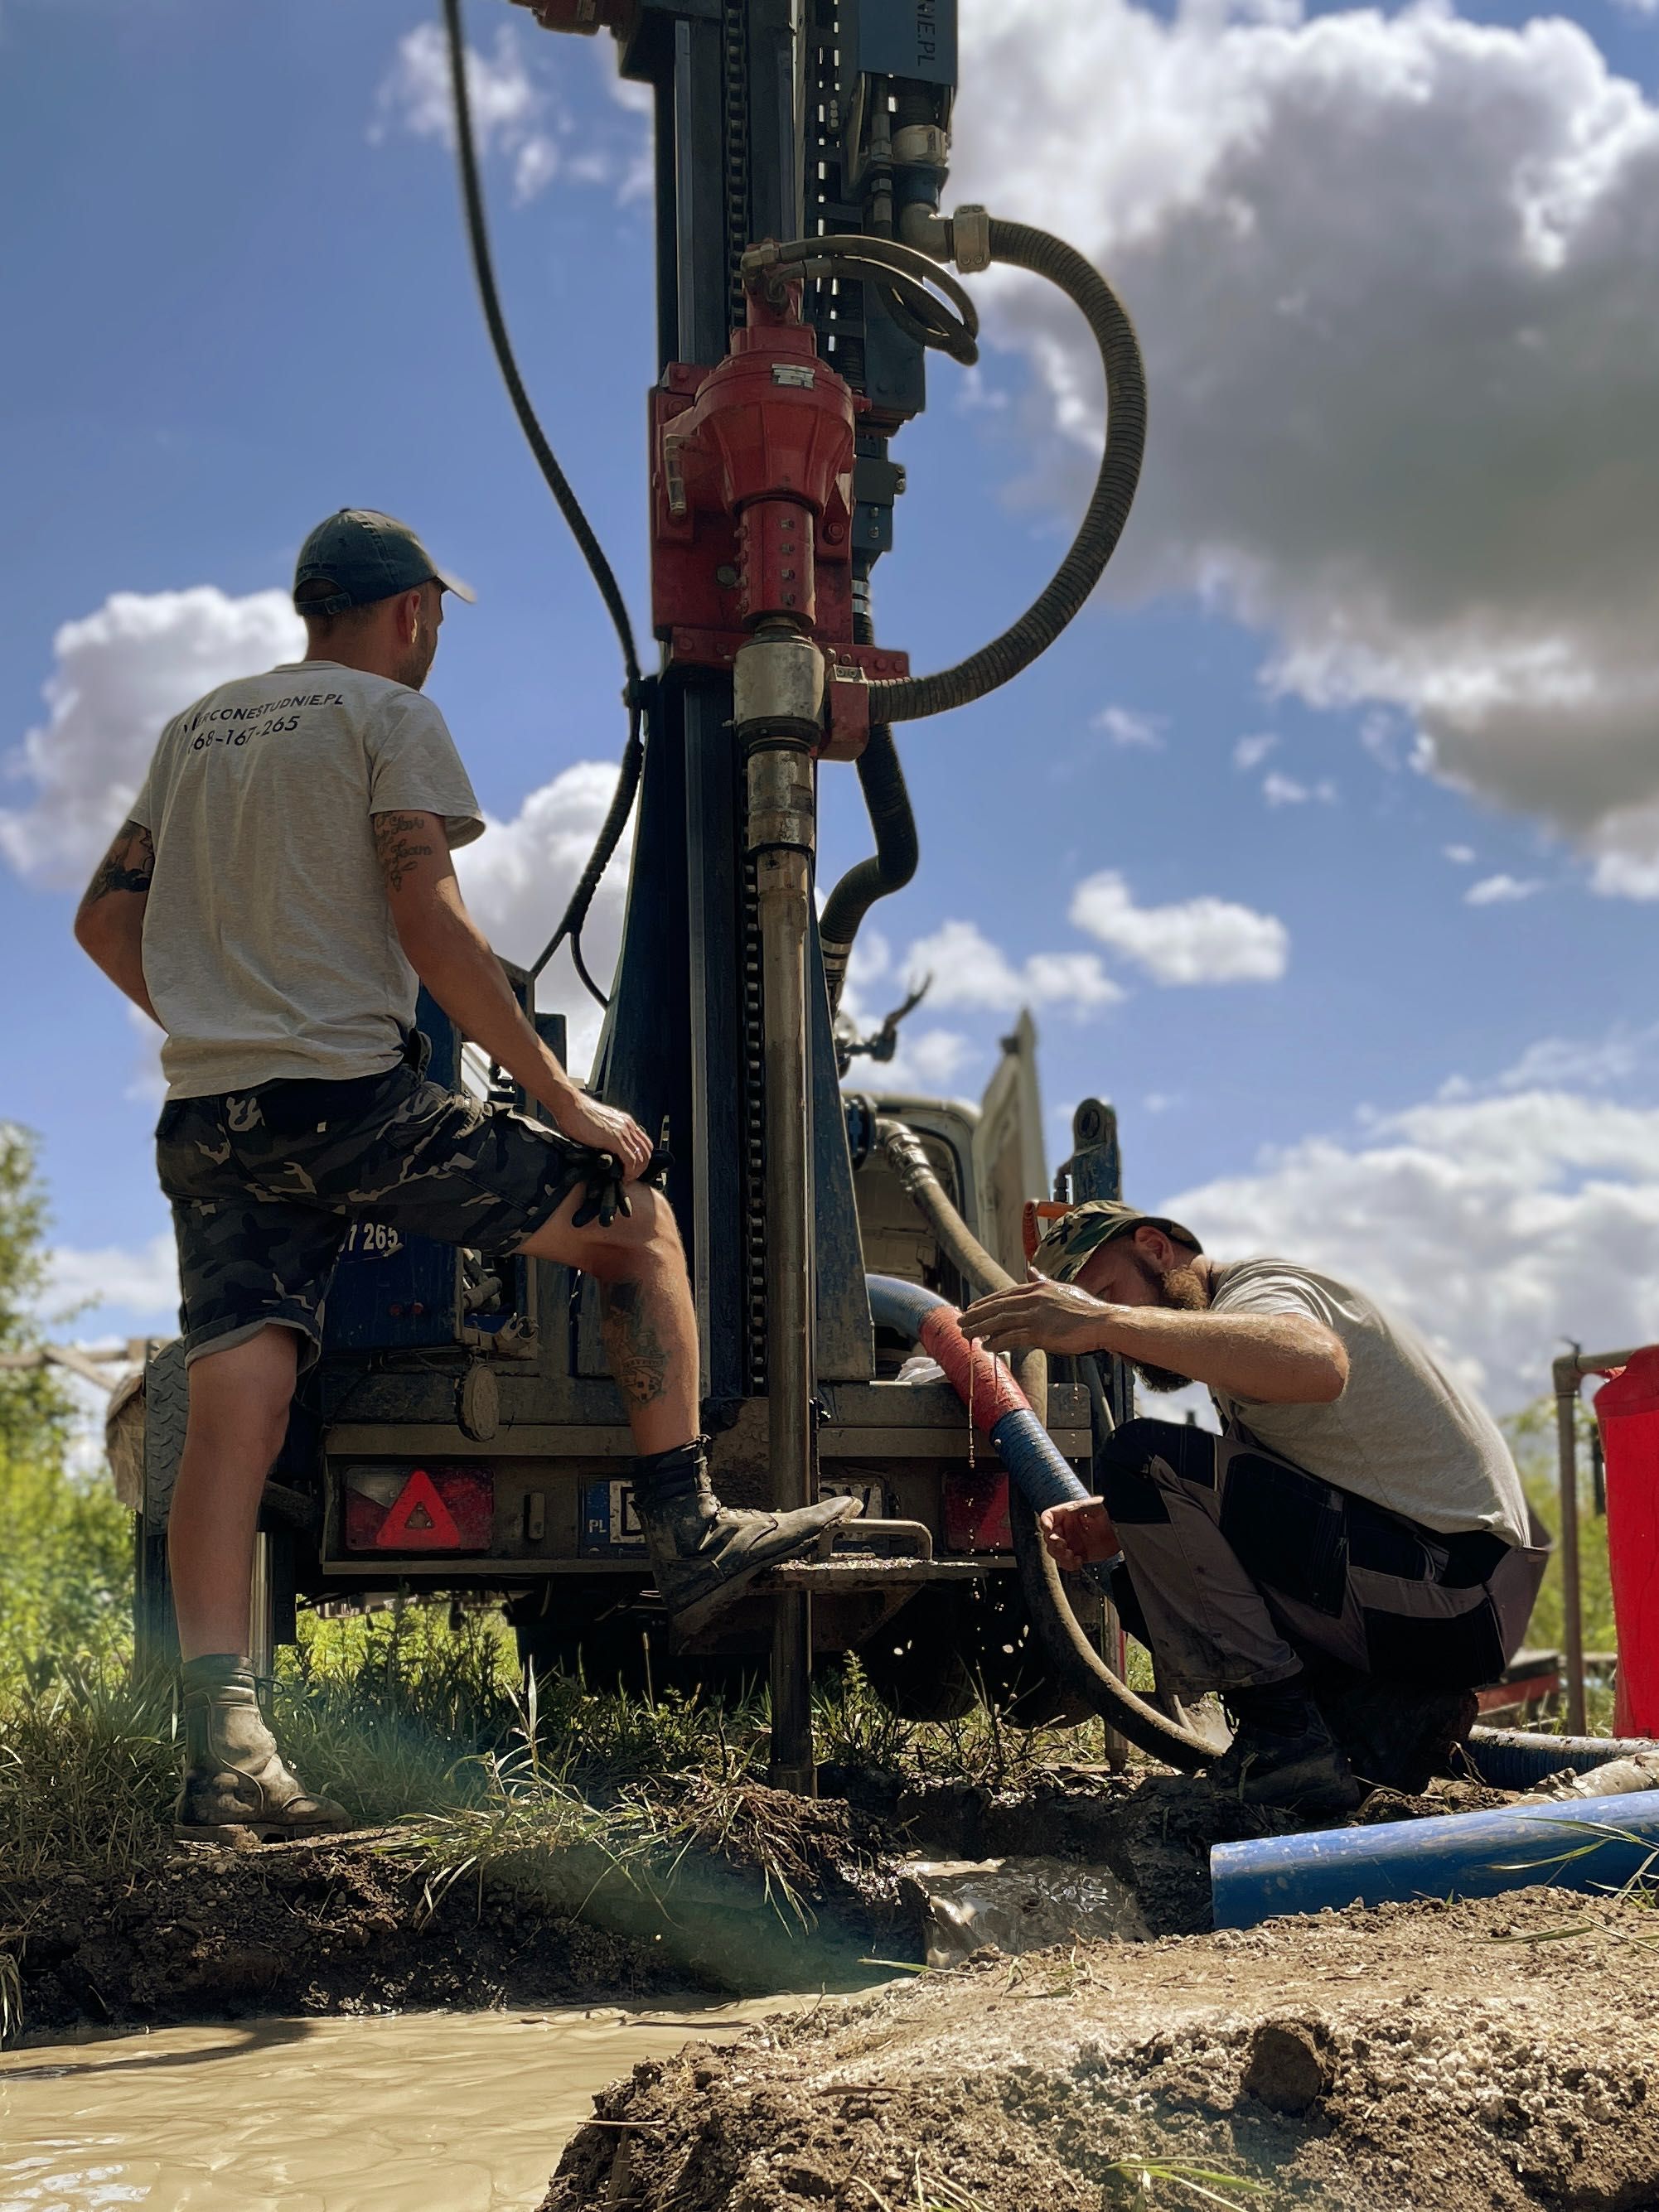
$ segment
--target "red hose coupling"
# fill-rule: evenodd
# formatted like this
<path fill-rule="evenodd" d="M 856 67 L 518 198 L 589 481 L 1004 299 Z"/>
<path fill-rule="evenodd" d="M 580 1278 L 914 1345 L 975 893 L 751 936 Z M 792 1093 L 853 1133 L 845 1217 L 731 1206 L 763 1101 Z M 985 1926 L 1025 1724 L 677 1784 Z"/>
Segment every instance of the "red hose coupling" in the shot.
<path fill-rule="evenodd" d="M 623 34 L 631 33 L 639 12 L 638 0 L 515 0 L 515 3 L 529 8 L 543 27 L 592 35 L 605 27 Z"/>

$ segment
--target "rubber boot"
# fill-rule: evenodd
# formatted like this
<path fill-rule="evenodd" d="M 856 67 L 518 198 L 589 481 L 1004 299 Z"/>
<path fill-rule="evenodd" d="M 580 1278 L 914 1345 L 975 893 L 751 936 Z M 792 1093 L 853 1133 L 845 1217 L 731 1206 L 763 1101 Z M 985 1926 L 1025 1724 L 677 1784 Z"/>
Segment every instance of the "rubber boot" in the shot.
<path fill-rule="evenodd" d="M 810 1506 L 787 1512 L 726 1508 L 713 1493 L 708 1469 L 707 1438 L 698 1438 L 670 1452 L 638 1459 L 634 1465 L 634 1492 L 657 1589 L 680 1636 L 694 1634 L 732 1601 L 761 1572 L 810 1552 L 827 1553 L 835 1528 L 862 1510 L 859 1499 L 848 1497 L 826 1498 Z"/>
<path fill-rule="evenodd" d="M 1303 1813 L 1346 1812 L 1356 1808 L 1363 1794 L 1347 1758 L 1298 1677 L 1290 1683 L 1223 1693 L 1237 1724 L 1233 1743 L 1208 1769 L 1206 1778 L 1217 1796 L 1236 1803 Z"/>
<path fill-rule="evenodd" d="M 175 1834 L 180 1840 L 230 1842 L 250 1832 L 266 1842 L 349 1829 L 355 1822 L 339 1804 L 307 1792 L 282 1759 L 258 1703 L 255 1678 L 247 1657 L 240 1655 L 210 1655 L 185 1662 L 183 1671 L 185 1773 L 175 1811 Z"/>

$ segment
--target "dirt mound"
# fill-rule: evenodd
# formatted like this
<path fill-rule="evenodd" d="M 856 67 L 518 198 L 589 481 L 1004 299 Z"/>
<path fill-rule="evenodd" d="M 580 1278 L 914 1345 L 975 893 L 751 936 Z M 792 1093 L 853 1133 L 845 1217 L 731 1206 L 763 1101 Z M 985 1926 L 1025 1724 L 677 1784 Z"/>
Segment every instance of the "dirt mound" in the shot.
<path fill-rule="evenodd" d="M 1243 1931 L 975 1961 L 862 1998 L 830 2002 L 720 2052 L 696 2047 L 607 2091 L 561 2160 L 542 2212 L 582 2212 L 601 2203 L 638 2212 L 1094 2212 L 1200 2201 L 1158 2167 L 1182 2168 L 1223 2201 L 1360 2212 L 1659 2211 L 1659 2010 L 1651 1999 L 1653 1915 L 1634 1903 L 1530 1892 L 1479 1903 L 1358 1910 Z M 1259 2192 L 1235 2196 L 1204 2173 L 1255 2181 Z"/>
<path fill-rule="evenodd" d="M 1029 1777 L 1017 1790 L 952 1783 L 908 1784 L 846 1769 L 823 1769 L 825 1794 L 834 1789 L 882 1822 L 896 1846 L 969 1860 L 1006 1856 L 1054 1856 L 1103 1866 L 1134 1891 L 1146 1925 L 1156 1936 L 1206 1932 L 1212 1921 L 1209 1854 L 1212 1844 L 1330 1826 L 1361 1825 L 1468 1811 L 1510 1802 L 1506 1794 L 1465 1781 L 1437 1780 L 1419 1798 L 1376 1790 L 1352 1819 L 1314 1823 L 1284 1813 L 1218 1802 L 1201 1778 L 1163 1771 L 1115 1774 L 1100 1767 L 1059 1765 Z"/>
<path fill-rule="evenodd" d="M 357 1837 L 336 1842 L 275 1844 L 246 1853 L 192 1845 L 112 1885 L 71 1870 L 0 1889 L 0 1948 L 19 1960 L 21 2021 L 27 2033 L 62 2032 L 78 2025 L 171 2022 L 270 2013 L 373 2011 L 410 2006 L 486 2007 L 513 2001 L 550 2004 L 684 1984 L 684 1972 L 670 1970 L 659 1948 L 567 1919 L 524 1913 L 510 1898 L 484 1896 L 463 1882 L 427 1916 L 422 1870 Z"/>

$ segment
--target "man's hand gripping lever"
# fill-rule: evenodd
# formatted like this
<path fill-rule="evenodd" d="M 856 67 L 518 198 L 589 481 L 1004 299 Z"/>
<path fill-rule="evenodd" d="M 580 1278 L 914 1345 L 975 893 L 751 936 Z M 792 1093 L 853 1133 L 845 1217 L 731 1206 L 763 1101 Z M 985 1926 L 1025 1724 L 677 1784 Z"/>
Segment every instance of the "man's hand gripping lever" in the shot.
<path fill-rule="evenodd" d="M 609 1229 L 617 1216 L 630 1217 L 633 1209 L 625 1188 L 631 1179 L 665 1193 L 672 1161 L 666 1141 L 665 1136 L 652 1152 L 644 1173 L 630 1177 L 623 1161 L 611 1152 L 589 1152 L 582 1170 L 585 1194 L 584 1204 L 573 1217 L 573 1226 L 580 1229 L 597 1224 L 600 1229 Z"/>

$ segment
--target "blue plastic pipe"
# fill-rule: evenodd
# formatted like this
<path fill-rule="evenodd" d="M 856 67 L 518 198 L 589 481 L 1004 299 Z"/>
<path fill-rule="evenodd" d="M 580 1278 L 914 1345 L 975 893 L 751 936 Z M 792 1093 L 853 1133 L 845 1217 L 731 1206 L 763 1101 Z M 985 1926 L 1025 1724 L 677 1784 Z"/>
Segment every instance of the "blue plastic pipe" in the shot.
<path fill-rule="evenodd" d="M 1250 1928 L 1270 1917 L 1424 1899 L 1478 1898 L 1535 1885 L 1575 1891 L 1615 1891 L 1642 1873 L 1659 1844 L 1659 1790 L 1605 1798 L 1540 1804 L 1212 1846 L 1210 1869 L 1216 1928 Z"/>

